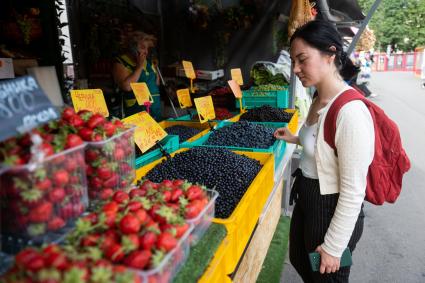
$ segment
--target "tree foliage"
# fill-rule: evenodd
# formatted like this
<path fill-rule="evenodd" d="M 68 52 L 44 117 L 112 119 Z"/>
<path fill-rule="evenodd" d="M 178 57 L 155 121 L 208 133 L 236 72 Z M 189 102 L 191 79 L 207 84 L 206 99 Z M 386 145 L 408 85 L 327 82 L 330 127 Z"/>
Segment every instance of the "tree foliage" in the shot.
<path fill-rule="evenodd" d="M 425 0 L 382 0 L 377 10 L 370 21 L 369 26 L 374 32 L 376 39 L 375 49 L 385 50 L 387 45 L 391 45 L 393 49 L 397 49 L 405 51 L 410 51 L 419 46 L 425 45 Z M 359 0 L 359 3 L 366 15 L 375 0 Z"/>

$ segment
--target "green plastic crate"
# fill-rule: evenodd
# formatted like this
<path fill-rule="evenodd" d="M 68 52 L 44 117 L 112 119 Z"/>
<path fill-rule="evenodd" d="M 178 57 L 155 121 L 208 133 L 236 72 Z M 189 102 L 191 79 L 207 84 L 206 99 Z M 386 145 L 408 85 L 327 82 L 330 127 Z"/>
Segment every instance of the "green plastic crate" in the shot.
<path fill-rule="evenodd" d="M 244 147 L 224 146 L 208 145 L 204 145 L 209 138 L 212 133 L 213 132 L 209 132 L 209 133 L 194 141 L 186 147 L 191 148 L 198 146 L 205 147 L 216 147 L 239 151 L 261 152 L 270 153 L 274 153 L 275 171 L 276 171 L 282 160 L 285 152 L 286 146 L 286 142 L 282 140 L 276 140 L 274 144 L 268 148 L 264 149 L 265 148 L 248 148 Z M 258 124 L 273 128 L 278 128 L 287 126 L 287 123 L 281 122 L 252 122 L 250 123 Z M 217 125 L 217 129 L 225 127 L 230 125 L 235 122 L 223 121 Z"/>
<path fill-rule="evenodd" d="M 243 91 L 242 102 L 242 107 L 245 108 L 250 109 L 255 107 L 259 107 L 263 105 L 269 105 L 276 108 L 288 108 L 289 100 L 288 89 L 278 90 L 267 91 L 257 90 L 253 90 L 252 88 L 249 90 Z M 239 100 L 236 100 L 236 107 L 239 108 L 240 106 Z M 254 93 L 259 93 L 260 91 L 264 95 L 254 95 Z"/>
<path fill-rule="evenodd" d="M 137 169 L 163 157 L 163 155 L 160 149 L 161 148 L 158 148 L 154 150 L 146 153 L 136 158 L 135 162 L 136 168 Z M 170 154 L 178 150 L 179 148 L 179 136 L 173 135 L 167 135 L 164 139 L 160 141 L 160 143 L 166 152 Z"/>

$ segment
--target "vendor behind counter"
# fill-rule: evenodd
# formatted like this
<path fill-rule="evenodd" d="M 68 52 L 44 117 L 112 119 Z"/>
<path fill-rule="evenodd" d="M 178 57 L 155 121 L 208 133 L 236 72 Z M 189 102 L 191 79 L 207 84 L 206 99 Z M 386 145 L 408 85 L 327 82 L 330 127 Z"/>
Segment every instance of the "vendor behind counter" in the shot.
<path fill-rule="evenodd" d="M 155 46 L 156 40 L 154 36 L 146 34 L 137 30 L 129 38 L 128 45 L 125 52 L 115 58 L 112 74 L 115 82 L 119 89 L 119 95 L 121 95 L 123 99 L 124 116 L 129 116 L 146 110 L 146 107 L 138 104 L 134 94 L 130 86 L 130 83 L 141 82 L 145 82 L 147 85 L 154 100 L 150 108 L 151 115 L 157 120 L 161 120 L 161 108 L 159 87 L 159 78 L 151 61 L 148 57 L 149 48 Z"/>

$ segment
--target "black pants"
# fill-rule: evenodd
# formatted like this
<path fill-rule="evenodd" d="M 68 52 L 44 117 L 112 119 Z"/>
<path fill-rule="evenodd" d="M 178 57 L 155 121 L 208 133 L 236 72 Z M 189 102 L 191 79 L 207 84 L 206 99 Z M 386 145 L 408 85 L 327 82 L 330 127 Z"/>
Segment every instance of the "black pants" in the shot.
<path fill-rule="evenodd" d="M 298 172 L 291 195 L 291 199 L 295 198 L 296 202 L 291 221 L 290 232 L 290 246 L 289 250 L 291 263 L 305 282 L 348 282 L 350 271 L 350 267 L 346 267 L 340 268 L 338 272 L 327 274 L 320 274 L 320 272 L 312 272 L 307 253 L 314 252 L 317 247 L 323 243 L 325 235 L 329 226 L 337 205 L 339 194 L 321 195 L 320 192 L 319 181 L 315 179 L 309 179 L 301 175 L 299 169 Z M 362 235 L 364 214 L 362 209 L 348 245 L 352 253 L 355 248 L 357 243 Z"/>

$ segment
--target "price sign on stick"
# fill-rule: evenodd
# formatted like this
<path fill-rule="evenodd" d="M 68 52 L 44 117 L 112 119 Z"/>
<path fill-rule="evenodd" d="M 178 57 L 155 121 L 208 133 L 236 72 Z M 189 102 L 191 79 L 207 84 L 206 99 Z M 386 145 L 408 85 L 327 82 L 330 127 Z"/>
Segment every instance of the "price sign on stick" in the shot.
<path fill-rule="evenodd" d="M 229 80 L 228 83 L 235 97 L 239 99 L 242 98 L 242 92 L 238 83 L 234 80 Z"/>
<path fill-rule="evenodd" d="M 192 107 L 192 103 L 189 91 L 189 89 L 180 89 L 176 91 L 178 99 L 181 108 L 187 108 Z"/>
<path fill-rule="evenodd" d="M 194 100 L 198 115 L 201 123 L 204 123 L 210 120 L 216 119 L 215 118 L 215 113 L 213 104 L 211 96 L 204 96 L 206 97 L 195 98 Z"/>
<path fill-rule="evenodd" d="M 122 120 L 126 124 L 136 125 L 137 127 L 134 134 L 135 142 L 143 154 L 157 143 L 156 142 L 161 140 L 168 135 L 164 130 L 147 112 L 143 111 L 135 114 L 126 118 Z"/>
<path fill-rule="evenodd" d="M 107 118 L 109 115 L 109 113 L 103 93 L 101 89 L 83 89 L 81 90 L 71 90 L 71 96 L 75 111 L 86 110 L 91 111 L 95 113 L 99 113 Z"/>
<path fill-rule="evenodd" d="M 231 74 L 232 80 L 236 81 L 238 85 L 243 85 L 243 79 L 242 75 L 241 70 L 240 68 L 235 68 L 237 69 L 231 69 Z"/>
<path fill-rule="evenodd" d="M 185 73 L 187 78 L 192 79 L 192 80 L 196 78 L 196 75 L 193 67 L 192 62 L 183 60 L 182 62 Z"/>
<path fill-rule="evenodd" d="M 130 83 L 130 86 L 134 93 L 138 104 L 140 105 L 144 105 L 147 102 L 153 103 L 153 99 L 150 92 L 148 87 L 146 83 Z"/>
<path fill-rule="evenodd" d="M 40 87 L 34 78 L 29 76 L 25 76 L 19 78 L 0 82 L 0 141 L 19 134 L 25 133 L 38 126 L 46 123 L 51 120 L 59 118 L 59 114 L 57 110 Z"/>

